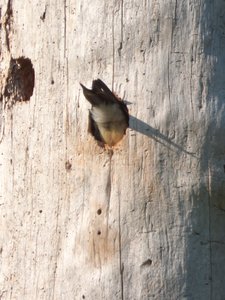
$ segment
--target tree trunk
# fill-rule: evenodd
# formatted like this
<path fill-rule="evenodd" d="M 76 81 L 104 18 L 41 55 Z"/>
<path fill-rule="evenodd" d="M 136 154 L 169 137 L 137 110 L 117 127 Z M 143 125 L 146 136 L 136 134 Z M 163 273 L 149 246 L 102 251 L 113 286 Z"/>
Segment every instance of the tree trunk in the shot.
<path fill-rule="evenodd" d="M 225 60 L 225 2 L 209 0 L 171 1 L 153 0 L 149 1 L 131 0 L 53 1 L 1 0 L 0 10 L 1 28 L 0 124 L 1 128 L 0 161 L 0 205 L 1 217 L 0 256 L 0 299 L 175 299 L 218 300 L 225 299 L 225 80 L 224 72 Z M 122 141 L 111 151 L 99 147 L 93 137 L 87 133 L 88 114 L 89 104 L 83 96 L 79 81 L 89 87 L 94 78 L 100 78 L 122 98 L 129 102 L 130 127 Z"/>

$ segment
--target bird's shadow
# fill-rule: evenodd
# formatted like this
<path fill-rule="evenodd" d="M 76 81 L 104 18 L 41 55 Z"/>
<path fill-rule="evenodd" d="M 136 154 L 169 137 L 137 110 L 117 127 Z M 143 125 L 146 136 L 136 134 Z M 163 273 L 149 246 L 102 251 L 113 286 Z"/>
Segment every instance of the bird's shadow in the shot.
<path fill-rule="evenodd" d="M 193 157 L 196 157 L 195 153 L 190 152 L 185 149 L 179 145 L 174 142 L 166 136 L 162 134 L 159 130 L 152 127 L 146 123 L 140 120 L 135 117 L 130 115 L 129 122 L 129 128 L 146 136 L 151 138 L 157 142 L 168 148 L 173 151 L 183 152 L 184 153 Z"/>

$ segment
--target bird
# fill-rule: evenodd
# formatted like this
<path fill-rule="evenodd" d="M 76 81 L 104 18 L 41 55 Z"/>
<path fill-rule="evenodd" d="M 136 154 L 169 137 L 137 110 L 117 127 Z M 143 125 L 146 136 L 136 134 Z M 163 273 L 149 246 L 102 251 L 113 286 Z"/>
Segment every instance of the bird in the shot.
<path fill-rule="evenodd" d="M 92 81 L 92 89 L 87 89 L 81 82 L 80 84 L 83 90 L 83 93 L 88 102 L 92 105 L 89 111 L 89 121 L 88 130 L 95 138 L 98 142 L 100 146 L 109 145 L 107 146 L 112 147 L 118 143 L 122 139 L 126 132 L 126 130 L 129 126 L 129 115 L 127 106 L 124 101 L 117 97 L 106 85 L 101 79 L 97 79 Z"/>

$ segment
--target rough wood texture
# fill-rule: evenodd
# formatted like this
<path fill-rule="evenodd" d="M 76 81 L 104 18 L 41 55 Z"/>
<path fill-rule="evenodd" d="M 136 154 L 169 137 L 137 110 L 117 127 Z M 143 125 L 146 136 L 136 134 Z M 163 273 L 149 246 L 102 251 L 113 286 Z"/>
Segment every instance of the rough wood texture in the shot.
<path fill-rule="evenodd" d="M 159 1 L 122 0 L 62 1 L 1 0 L 0 10 L 1 24 L 1 46 L 0 110 L 1 118 L 0 171 L 1 176 L 0 187 L 1 230 L 0 243 L 0 299 L 171 299 L 218 300 L 225 299 L 225 137 L 225 78 L 224 74 L 225 56 L 225 2 L 221 0 Z M 93 138 L 87 134 L 88 104 L 82 94 L 79 81 L 90 87 L 92 79 L 100 77 L 120 96 L 130 102 L 131 128 L 113 154 L 98 147 Z M 35 72 L 34 91 L 30 99 L 23 98 L 25 86 L 18 85 L 19 66 L 13 64 L 20 56 L 30 59 Z"/>

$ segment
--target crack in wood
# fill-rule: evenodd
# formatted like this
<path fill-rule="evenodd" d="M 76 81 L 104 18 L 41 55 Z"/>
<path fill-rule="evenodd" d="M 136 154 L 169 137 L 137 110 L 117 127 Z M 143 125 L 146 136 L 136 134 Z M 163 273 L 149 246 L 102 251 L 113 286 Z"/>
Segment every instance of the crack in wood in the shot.
<path fill-rule="evenodd" d="M 7 9 L 5 15 L 5 20 L 3 22 L 3 26 L 5 30 L 5 37 L 7 50 L 10 52 L 10 47 L 11 49 L 10 42 L 10 35 L 12 28 L 13 11 L 12 8 L 12 0 L 8 0 Z"/>
<path fill-rule="evenodd" d="M 67 2 L 68 1 L 64 0 L 64 57 L 66 57 L 67 45 L 67 15 L 66 11 L 67 7 Z"/>
<path fill-rule="evenodd" d="M 40 17 L 40 18 L 44 23 L 46 16 L 47 8 L 47 4 L 46 3 L 45 8 L 43 13 Z"/>
<path fill-rule="evenodd" d="M 112 20 L 112 49 L 113 53 L 112 58 L 112 92 L 114 89 L 114 83 L 115 67 L 115 38 L 114 25 L 115 27 L 114 20 L 114 11 L 113 9 Z"/>
<path fill-rule="evenodd" d="M 123 29 L 124 23 L 123 19 L 124 9 L 124 5 L 123 0 L 121 0 L 121 15 L 120 22 L 121 20 L 120 27 L 121 25 L 120 32 L 121 36 L 120 37 L 120 44 L 118 50 L 119 57 L 121 57 L 121 52 L 123 48 Z"/>
<path fill-rule="evenodd" d="M 211 282 L 212 282 L 212 246 L 211 235 L 212 237 L 211 230 L 211 196 L 212 196 L 211 192 L 212 181 L 211 172 L 210 163 L 208 163 L 208 183 L 207 181 L 208 189 L 208 225 L 209 243 L 209 272 L 210 272 L 209 276 L 210 282 L 209 286 L 210 290 L 210 300 L 212 300 L 213 294 L 213 286 Z"/>
<path fill-rule="evenodd" d="M 119 261 L 120 277 L 121 293 L 121 300 L 124 300 L 124 278 L 123 280 L 124 273 L 124 265 L 122 261 L 122 246 L 121 229 L 121 212 L 120 197 L 118 197 L 118 210 L 119 226 Z"/>

